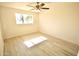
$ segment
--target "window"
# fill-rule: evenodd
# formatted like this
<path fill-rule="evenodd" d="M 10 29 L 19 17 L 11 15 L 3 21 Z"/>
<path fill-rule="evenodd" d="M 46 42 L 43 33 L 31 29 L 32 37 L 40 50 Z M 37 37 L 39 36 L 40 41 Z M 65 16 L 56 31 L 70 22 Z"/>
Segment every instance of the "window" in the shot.
<path fill-rule="evenodd" d="M 33 15 L 28 14 L 24 14 L 16 13 L 16 24 L 33 24 Z"/>

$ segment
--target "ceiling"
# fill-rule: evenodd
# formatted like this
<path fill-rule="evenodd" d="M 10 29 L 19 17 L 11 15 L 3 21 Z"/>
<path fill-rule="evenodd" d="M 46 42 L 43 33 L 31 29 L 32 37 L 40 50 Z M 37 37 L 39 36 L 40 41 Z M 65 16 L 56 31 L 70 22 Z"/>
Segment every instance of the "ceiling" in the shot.
<path fill-rule="evenodd" d="M 28 10 L 32 8 L 25 5 L 32 5 L 33 6 L 37 3 L 35 2 L 4 2 L 2 3 L 1 1 L 0 6 L 3 6 L 13 8 L 24 10 Z M 46 5 L 50 4 L 46 2 L 45 4 L 47 4 L 44 6 L 49 7 Z"/>
<path fill-rule="evenodd" d="M 44 7 L 46 7 L 50 8 L 50 12 L 51 11 L 59 10 L 56 8 L 62 9 L 60 10 L 64 10 L 65 8 L 65 10 L 70 9 L 76 9 L 74 8 L 79 7 L 79 3 L 73 2 L 75 3 L 66 3 L 62 2 L 64 3 L 60 2 L 61 3 L 53 2 L 42 2 L 46 4 L 45 5 Z M 31 7 L 27 7 L 26 5 L 30 5 L 35 6 L 36 4 L 36 2 L 0 2 L 0 6 L 8 7 L 22 10 L 26 10 L 30 11 Z M 44 9 L 43 11 L 45 11 Z"/>

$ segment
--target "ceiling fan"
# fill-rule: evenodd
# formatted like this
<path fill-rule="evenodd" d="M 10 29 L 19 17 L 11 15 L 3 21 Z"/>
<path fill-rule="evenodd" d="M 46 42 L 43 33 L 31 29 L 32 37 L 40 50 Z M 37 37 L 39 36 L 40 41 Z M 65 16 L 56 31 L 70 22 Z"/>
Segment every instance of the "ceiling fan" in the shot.
<path fill-rule="evenodd" d="M 39 12 L 43 10 L 49 10 L 49 8 L 43 6 L 45 6 L 45 3 L 38 2 L 37 1 L 35 6 L 27 5 L 25 6 L 32 7 L 31 11 L 32 10 L 37 10 L 35 11 Z"/>

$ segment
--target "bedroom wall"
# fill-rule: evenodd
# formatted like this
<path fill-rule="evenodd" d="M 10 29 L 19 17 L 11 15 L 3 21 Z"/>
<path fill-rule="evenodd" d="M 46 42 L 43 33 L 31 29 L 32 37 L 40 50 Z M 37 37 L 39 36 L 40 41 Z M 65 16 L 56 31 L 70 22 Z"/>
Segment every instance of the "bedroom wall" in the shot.
<path fill-rule="evenodd" d="M 7 7 L 1 7 L 1 21 L 3 29 L 2 31 L 4 32 L 2 33 L 3 35 L 4 40 L 5 39 L 17 36 L 31 33 L 39 31 L 38 30 L 38 14 L 36 13 L 34 13 L 22 10 L 15 9 Z M 16 22 L 16 18 L 15 13 L 21 13 L 28 14 L 32 14 L 33 16 L 33 18 L 34 22 L 32 26 L 32 24 L 28 25 L 27 24 L 17 25 Z"/>
<path fill-rule="evenodd" d="M 39 20 L 40 18 L 39 22 L 40 26 L 38 27 L 40 27 L 40 31 L 44 33 L 48 34 L 55 37 L 60 38 L 67 41 L 72 42 L 79 45 L 79 3 L 50 3 L 52 4 L 48 5 L 50 7 L 50 11 L 49 11 L 42 13 L 39 14 Z"/>
<path fill-rule="evenodd" d="M 1 25 L 1 17 L 0 20 L 0 56 L 4 55 L 3 54 L 4 46 L 4 44 L 2 36 Z M 1 12 L 0 11 L 0 13 L 1 13 Z"/>
<path fill-rule="evenodd" d="M 0 56 L 3 55 L 4 44 L 1 32 L 1 26 L 0 28 Z"/>

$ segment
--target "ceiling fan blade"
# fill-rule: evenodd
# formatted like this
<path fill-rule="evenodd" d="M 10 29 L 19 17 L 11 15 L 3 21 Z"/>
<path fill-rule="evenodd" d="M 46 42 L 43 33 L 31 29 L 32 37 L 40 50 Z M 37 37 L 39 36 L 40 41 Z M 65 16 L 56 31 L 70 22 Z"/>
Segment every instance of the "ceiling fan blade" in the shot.
<path fill-rule="evenodd" d="M 30 5 L 26 5 L 26 7 L 31 9 L 35 9 L 35 7 Z"/>
<path fill-rule="evenodd" d="M 40 8 L 43 9 L 50 9 L 48 8 Z"/>
<path fill-rule="evenodd" d="M 37 2 L 37 5 L 39 5 L 39 2 Z"/>
<path fill-rule="evenodd" d="M 29 5 L 25 5 L 29 7 L 35 7 L 30 5 Z"/>
<path fill-rule="evenodd" d="M 40 6 L 44 6 L 46 4 L 42 3 L 41 2 Z"/>

